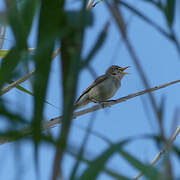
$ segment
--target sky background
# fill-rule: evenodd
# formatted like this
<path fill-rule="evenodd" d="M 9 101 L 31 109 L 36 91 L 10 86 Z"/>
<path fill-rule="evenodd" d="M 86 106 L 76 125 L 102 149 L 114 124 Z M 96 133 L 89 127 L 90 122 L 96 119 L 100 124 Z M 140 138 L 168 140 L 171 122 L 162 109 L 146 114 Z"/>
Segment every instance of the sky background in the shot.
<path fill-rule="evenodd" d="M 79 117 L 73 120 L 73 124 L 70 135 L 69 142 L 75 150 L 82 144 L 85 130 L 79 127 L 88 127 L 89 121 L 93 121 L 92 128 L 95 131 L 100 133 L 105 136 L 113 142 L 117 142 L 124 139 L 144 134 L 158 134 L 158 124 L 147 95 L 131 99 L 127 101 L 105 109 Z M 159 85 L 175 80 L 180 79 L 180 59 L 173 44 L 152 27 L 122 7 L 124 16 L 128 24 L 128 36 L 134 48 L 151 87 Z M 115 22 L 108 11 L 104 3 L 100 3 L 97 7 L 92 10 L 94 15 L 94 25 L 87 29 L 84 50 L 84 56 L 91 49 L 104 25 L 108 20 L 110 23 L 110 27 L 106 41 L 101 49 L 91 62 L 92 67 L 98 76 L 103 74 L 109 66 L 113 65 L 126 66 L 132 66 L 128 70 L 131 74 L 124 77 L 122 81 L 122 86 L 113 98 L 114 99 L 143 90 L 145 88 L 142 83 L 141 79 L 135 65 L 128 52 L 117 29 Z M 28 141 L 19 141 L 12 143 L 8 143 L 0 147 L 0 158 L 1 164 L 0 179 L 10 180 L 15 179 L 32 180 L 36 179 L 36 175 L 34 163 L 34 151 L 32 142 Z M 176 109 L 180 108 L 180 83 L 157 91 L 156 90 L 153 94 L 159 106 L 163 96 L 165 99 L 164 127 L 168 138 L 173 133 L 172 126 Z M 59 59 L 58 57 L 54 59 L 51 71 L 50 83 L 48 89 L 48 94 L 46 100 L 59 108 L 58 109 L 46 104 L 45 113 L 45 119 L 50 119 L 60 115 L 62 107 L 62 95 Z M 26 118 L 31 119 L 32 115 L 32 97 L 15 89 L 3 96 L 8 101 L 8 106 L 14 111 L 23 113 Z M 136 140 L 129 144 L 124 148 L 144 162 L 149 162 L 154 158 L 158 151 L 155 144 L 150 140 Z M 39 161 L 40 179 L 47 180 L 50 178 L 55 150 L 52 146 L 42 143 L 39 153 Z M 148 4 L 141 1 L 129 1 L 128 2 L 132 4 L 155 22 L 165 28 L 166 24 L 164 17 L 157 9 Z M 134 169 L 118 155 L 114 155 L 108 162 L 107 167 L 130 177 L 134 177 L 139 172 Z M 101 154 L 109 145 L 101 139 L 91 134 L 86 147 L 86 155 L 93 158 Z M 77 97 L 96 79 L 86 68 L 80 73 L 78 86 Z M 65 155 L 63 166 L 64 177 L 67 179 L 75 161 L 73 157 L 69 155 Z M 37 19 L 35 19 L 32 31 L 29 38 L 29 47 L 36 47 L 36 37 Z M 4 49 L 9 49 L 13 44 L 13 37 L 9 28 L 7 28 L 6 39 L 4 45 Z M 79 1 L 68 0 L 66 9 L 78 9 L 80 5 Z M 180 176 L 180 164 L 173 155 L 172 161 L 174 165 L 174 170 L 177 176 Z M 112 180 L 114 179 L 102 173 L 97 180 Z M 176 16 L 175 29 L 178 34 L 180 27 L 180 22 Z M 60 129 L 60 124 L 56 127 L 50 131 L 56 136 Z M 87 167 L 83 162 L 79 169 L 79 174 Z M 30 82 L 25 82 L 22 86 L 30 89 Z M 3 1 L 0 1 L 0 11 L 4 10 Z M 143 101 L 147 104 L 148 112 L 145 111 Z M 177 137 L 175 144 L 179 145 L 180 137 Z M 5 124 L 3 123 L 0 127 L 2 129 Z M 88 107 L 94 105 L 92 102 Z M 158 164 L 162 163 L 161 160 Z"/>

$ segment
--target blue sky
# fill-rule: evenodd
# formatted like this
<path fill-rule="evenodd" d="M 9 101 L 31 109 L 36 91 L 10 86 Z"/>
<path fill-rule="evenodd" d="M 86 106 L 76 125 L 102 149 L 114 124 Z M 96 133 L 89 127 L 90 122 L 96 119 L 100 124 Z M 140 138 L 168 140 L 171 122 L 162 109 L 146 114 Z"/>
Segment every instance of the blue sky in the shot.
<path fill-rule="evenodd" d="M 143 134 L 150 134 L 158 132 L 158 125 L 147 95 L 141 96 L 116 105 L 106 109 L 101 110 L 95 113 L 95 117 L 91 114 L 84 115 L 74 120 L 70 135 L 69 141 L 76 149 L 82 144 L 85 131 L 78 127 L 79 125 L 85 128 L 89 125 L 89 121 L 93 121 L 92 129 L 100 133 L 109 138 L 112 142 L 117 142 L 128 137 L 133 137 Z M 180 59 L 173 44 L 153 28 L 140 19 L 123 8 L 124 17 L 128 22 L 128 35 L 130 40 L 133 45 L 151 87 L 172 81 L 180 78 Z M 115 99 L 144 89 L 140 76 L 125 46 L 114 22 L 104 3 L 100 3 L 93 11 L 95 21 L 93 26 L 87 29 L 85 43 L 84 54 L 87 54 L 88 50 L 92 47 L 104 24 L 109 20 L 111 24 L 107 39 L 103 46 L 96 56 L 92 60 L 91 65 L 98 76 L 104 73 L 107 68 L 113 64 L 121 66 L 132 66 L 128 71 L 132 74 L 125 77 L 122 81 L 122 86 L 114 97 Z M 23 180 L 36 179 L 32 142 L 20 141 L 13 143 L 9 143 L 1 146 L 0 153 L 1 164 L 3 164 L 0 174 L 0 179 L 16 179 L 16 175 L 20 174 Z M 180 98 L 179 94 L 180 88 L 180 83 L 157 91 L 153 93 L 157 103 L 159 105 L 163 95 L 166 100 L 164 122 L 165 120 L 165 131 L 168 138 L 173 133 L 171 128 L 174 117 L 174 110 L 180 106 Z M 15 89 L 3 96 L 8 100 L 9 106 L 13 110 L 21 112 L 30 119 L 32 115 L 32 97 L 22 93 Z M 158 151 L 154 143 L 149 140 L 137 140 L 127 145 L 126 149 L 138 158 L 144 162 L 150 162 L 154 157 Z M 51 103 L 61 109 L 62 100 L 61 93 L 59 66 L 58 57 L 53 62 L 47 100 Z M 42 144 L 40 147 L 39 159 L 40 165 L 40 175 L 43 180 L 49 179 L 52 171 L 52 166 L 55 149 L 47 144 Z M 155 8 L 141 1 L 137 1 L 133 3 L 129 0 L 129 2 L 142 11 L 155 22 L 163 27 L 166 27 L 166 23 L 161 13 Z M 115 154 L 108 163 L 107 167 L 130 177 L 133 177 L 137 172 L 121 158 Z M 108 146 L 105 142 L 93 135 L 91 135 L 87 144 L 86 150 L 90 157 L 94 158 L 105 150 Z M 86 68 L 80 74 L 78 88 L 77 97 L 93 82 L 94 78 Z M 64 175 L 67 179 L 75 160 L 67 154 L 64 159 L 63 168 Z M 46 104 L 45 115 L 46 120 L 56 117 L 60 115 L 60 111 Z M 6 35 L 6 40 L 3 48 L 8 49 L 13 43 L 13 38 L 8 27 Z M 35 47 L 36 40 L 35 21 L 34 28 L 29 38 L 29 47 Z M 79 2 L 69 0 L 67 4 L 67 9 L 75 9 L 79 7 Z M 178 171 L 180 165 L 173 156 L 174 170 L 179 177 L 180 173 Z M 112 178 L 102 173 L 97 180 L 111 180 Z M 147 114 L 144 110 L 142 100 L 146 102 L 148 108 L 149 120 Z M 178 33 L 180 25 L 176 17 L 175 29 Z M 56 135 L 60 128 L 60 125 L 50 131 Z M 79 170 L 80 174 L 86 166 L 82 163 Z M 23 86 L 30 89 L 30 84 L 26 81 Z M 177 137 L 175 144 L 179 144 L 180 137 Z M 1 0 L 0 8 L 3 2 Z"/>

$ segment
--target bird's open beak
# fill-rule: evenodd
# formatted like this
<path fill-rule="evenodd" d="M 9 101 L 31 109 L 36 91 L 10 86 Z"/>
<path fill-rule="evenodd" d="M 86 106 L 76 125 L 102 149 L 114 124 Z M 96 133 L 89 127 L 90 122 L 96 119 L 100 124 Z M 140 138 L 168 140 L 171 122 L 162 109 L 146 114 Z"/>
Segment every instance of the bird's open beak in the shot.
<path fill-rule="evenodd" d="M 130 67 L 131 66 L 126 66 L 128 67 L 121 68 L 122 73 L 125 74 L 131 74 L 129 72 L 125 72 L 123 71 Z"/>

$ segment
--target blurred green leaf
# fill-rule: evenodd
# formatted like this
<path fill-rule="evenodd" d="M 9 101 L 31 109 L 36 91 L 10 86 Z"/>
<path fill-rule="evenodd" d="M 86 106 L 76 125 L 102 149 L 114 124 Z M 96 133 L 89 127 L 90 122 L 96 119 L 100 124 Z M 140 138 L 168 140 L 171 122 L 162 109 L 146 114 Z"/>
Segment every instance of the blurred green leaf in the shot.
<path fill-rule="evenodd" d="M 30 30 L 30 26 L 29 28 L 22 28 L 26 25 L 22 22 L 22 18 L 18 9 L 17 0 L 9 1 L 8 0 L 6 1 L 7 11 L 7 15 L 8 21 L 15 38 L 16 42 L 14 46 L 5 57 L 2 62 L 2 64 L 0 70 L 0 87 L 1 89 L 2 85 L 10 79 L 12 79 L 11 78 L 16 67 L 19 63 L 23 54 L 23 53 L 27 52 L 27 38 Z"/>
<path fill-rule="evenodd" d="M 170 160 L 170 158 L 167 154 L 163 159 L 161 163 L 161 168 L 159 176 L 159 179 L 168 180 L 174 180 L 174 176 L 172 171 L 173 171 L 172 169 L 172 167 L 173 169 L 172 164 Z"/>
<path fill-rule="evenodd" d="M 2 58 L 6 56 L 8 54 L 9 50 L 4 50 L 0 49 L 0 58 Z"/>
<path fill-rule="evenodd" d="M 90 135 L 94 135 L 94 136 L 99 138 L 103 141 L 107 143 L 109 145 L 113 144 L 113 143 L 109 138 L 102 134 L 94 130 L 90 129 L 89 129 L 86 127 L 84 127 L 80 125 L 74 125 L 76 126 L 82 130 L 84 131 L 88 131 L 92 134 Z"/>
<path fill-rule="evenodd" d="M 110 170 L 109 168 L 104 167 L 102 170 L 103 172 L 112 177 L 116 179 L 124 180 L 122 179 L 125 178 L 128 180 L 129 180 L 129 179 L 119 174 L 119 172 L 115 172 L 114 170 Z M 67 153 L 72 156 L 73 156 L 76 160 L 78 156 L 78 152 L 77 147 L 68 145 L 67 147 L 66 145 L 66 153 Z M 88 159 L 90 159 L 90 153 L 86 153 L 89 155 L 84 156 L 86 155 L 81 156 L 80 159 L 81 161 L 89 165 L 93 164 L 92 163 L 92 161 Z M 79 180 L 79 178 L 75 178 L 77 179 Z"/>
<path fill-rule="evenodd" d="M 178 146 L 174 145 L 173 144 L 172 148 L 175 153 L 179 159 L 180 161 L 180 148 Z"/>
<path fill-rule="evenodd" d="M 165 11 L 165 15 L 169 26 L 171 27 L 173 25 L 174 19 L 175 9 L 176 1 L 174 0 L 166 0 L 166 4 L 164 9 Z"/>
<path fill-rule="evenodd" d="M 81 56 L 82 47 L 84 35 L 86 24 L 85 22 L 87 10 L 86 12 L 84 8 L 78 12 L 79 14 L 77 17 L 76 22 L 70 22 L 75 19 L 73 19 L 69 21 L 67 17 L 68 17 L 67 13 L 62 15 L 66 17 L 66 21 L 61 23 L 61 27 L 66 27 L 67 29 L 65 34 L 61 32 L 61 59 L 62 75 L 63 97 L 63 114 L 62 123 L 63 125 L 57 141 L 57 145 L 61 150 L 61 157 L 65 148 L 69 133 L 72 117 L 73 109 L 75 98 L 77 86 L 78 74 L 80 70 Z M 61 160 L 59 158 L 59 162 L 56 162 L 56 169 L 60 169 L 59 164 L 61 164 Z M 58 177 L 57 176 L 57 171 L 54 171 L 54 176 Z M 59 154 L 56 154 L 56 158 L 58 158 Z M 74 26 L 75 23 L 79 24 L 79 26 L 76 25 Z"/>
<path fill-rule="evenodd" d="M 80 11 L 66 11 L 67 20 L 66 24 L 67 22 L 67 26 L 70 27 L 66 29 L 69 30 L 73 28 L 80 29 L 78 28 L 83 28 L 85 26 L 92 26 L 93 24 L 93 15 L 91 11 L 86 11 L 88 12 L 84 13 L 84 18 L 83 16 L 84 22 L 80 21 L 83 19 L 81 17 L 82 15 Z"/>
<path fill-rule="evenodd" d="M 22 125 L 27 124 L 27 120 L 21 115 L 19 114 L 21 113 L 15 113 L 9 110 L 9 108 L 4 105 L 2 99 L 0 99 L 0 116 L 3 117 L 9 121 L 12 126 L 10 126 L 14 129 L 16 126 L 13 125 L 19 125 L 17 124 Z"/>
<path fill-rule="evenodd" d="M 21 3 L 20 17 L 22 18 L 22 22 L 24 34 L 25 32 L 26 34 L 25 36 L 27 37 L 31 29 L 32 24 L 33 20 L 33 19 L 35 15 L 36 10 L 40 1 L 41 0 L 26 0 Z"/>
<path fill-rule="evenodd" d="M 119 153 L 135 168 L 139 170 L 144 174 L 144 176 L 151 180 L 158 180 L 159 172 L 153 167 L 149 165 L 147 165 L 139 161 L 138 159 L 131 155 L 127 152 L 125 151 L 121 148 L 120 150 L 119 148 Z"/>
<path fill-rule="evenodd" d="M 17 0 L 10 1 L 8 0 L 6 1 L 6 5 L 8 9 L 8 21 L 12 31 L 14 35 L 15 41 L 16 39 L 16 44 L 15 44 L 18 51 L 19 52 L 27 49 L 27 42 L 26 42 L 28 35 L 29 34 L 25 32 L 23 27 L 24 25 L 22 21 L 22 18 L 20 14 L 18 9 Z"/>
<path fill-rule="evenodd" d="M 85 14 L 90 13 L 86 11 L 85 6 L 82 6 L 82 9 L 75 13 L 79 13 L 78 18 L 73 19 L 73 17 L 69 22 L 68 13 L 68 12 L 62 10 L 61 18 L 62 20 L 60 25 L 61 27 L 60 37 L 61 45 L 61 60 L 62 75 L 63 97 L 63 110 L 62 127 L 57 142 L 57 150 L 55 156 L 54 168 L 53 173 L 53 179 L 57 179 L 59 172 L 61 162 L 64 151 L 65 150 L 68 137 L 72 118 L 73 109 L 75 98 L 77 86 L 78 74 L 80 70 L 81 56 L 84 38 L 84 34 L 86 26 L 87 26 L 86 19 L 87 15 Z"/>
<path fill-rule="evenodd" d="M 119 143 L 111 145 L 108 149 L 99 155 L 94 161 L 93 160 L 87 169 L 86 169 L 80 177 L 79 179 L 82 180 L 86 180 L 84 179 L 89 180 L 96 179 L 97 177 L 101 172 L 103 168 L 104 168 L 106 163 L 114 154 L 115 153 L 119 152 L 119 151 L 123 146 L 129 142 L 129 140 L 124 140 L 126 141 L 123 141 Z M 118 180 L 119 179 L 123 180 L 127 180 L 129 179 L 123 176 L 119 176 Z"/>
<path fill-rule="evenodd" d="M 149 3 L 150 3 L 156 7 L 161 10 L 163 10 L 163 6 L 161 0 L 155 1 L 157 0 L 142 0 Z"/>
<path fill-rule="evenodd" d="M 81 160 L 81 158 L 85 152 L 86 146 L 88 142 L 90 136 L 92 132 L 92 130 L 93 124 L 95 120 L 96 114 L 93 114 L 89 122 L 88 121 L 87 129 L 85 133 L 85 135 L 82 143 L 79 150 L 77 159 L 75 164 L 74 165 L 74 166 L 71 173 L 70 180 L 74 180 L 77 173 L 77 171 L 79 167 Z"/>
<path fill-rule="evenodd" d="M 119 4 L 120 4 L 131 11 L 132 12 L 143 20 L 147 23 L 153 27 L 162 34 L 169 39 L 174 41 L 173 37 L 160 26 L 154 22 L 149 18 L 142 13 L 140 13 L 142 12 L 136 9 L 132 6 L 126 2 L 121 0 L 118 0 Z"/>
<path fill-rule="evenodd" d="M 7 24 L 7 20 L 8 22 L 7 17 L 7 13 L 5 12 L 0 12 L 0 24 L 3 25 Z"/>
<path fill-rule="evenodd" d="M 3 60 L 0 68 L 0 88 L 1 88 L 3 84 L 13 77 L 13 72 L 15 68 L 18 64 L 21 59 L 21 53 L 17 47 L 13 47 L 15 48 L 12 48 Z"/>
<path fill-rule="evenodd" d="M 163 2 L 161 0 L 157 1 L 151 0 L 142 0 L 148 2 L 152 4 L 160 10 L 161 10 L 161 12 L 165 15 L 167 22 L 167 24 L 171 27 L 173 25 L 174 19 L 175 10 L 176 0 L 165 0 L 165 3 L 161 3 Z M 163 5 L 165 4 L 165 6 Z"/>
<path fill-rule="evenodd" d="M 20 85 L 16 85 L 16 88 L 19 90 L 32 96 L 34 96 L 34 94 L 30 91 Z M 44 102 L 57 109 L 58 109 L 56 106 L 45 100 L 44 101 Z M 8 83 L 10 83 L 10 84 L 15 82 L 11 80 L 9 80 Z"/>
<path fill-rule="evenodd" d="M 37 46 L 35 55 L 34 60 L 36 72 L 34 78 L 34 107 L 33 112 L 32 127 L 33 131 L 32 137 L 34 141 L 34 157 L 36 169 L 36 173 L 39 174 L 38 169 L 38 153 L 39 143 L 42 139 L 41 123 L 44 118 L 43 119 L 44 113 L 44 99 L 46 99 L 46 95 L 49 76 L 51 67 L 53 51 L 55 46 L 55 41 L 57 40 L 59 27 L 59 22 L 60 1 L 56 0 L 52 1 L 46 0 L 42 0 L 44 1 L 41 1 L 39 17 L 38 28 L 38 33 Z"/>
<path fill-rule="evenodd" d="M 43 120 L 44 100 L 46 96 L 47 86 L 48 81 L 50 72 L 51 64 L 52 60 L 52 56 L 56 39 L 58 34 L 59 10 L 59 2 L 58 0 L 52 1 L 44 0 L 41 5 L 40 14 L 38 33 L 38 42 L 35 57 L 34 56 L 35 62 L 35 67 L 36 71 L 34 85 L 34 111 L 33 115 L 34 115 L 32 123 L 33 131 L 33 136 L 36 146 L 39 141 L 40 141 L 41 133 L 41 121 Z"/>
<path fill-rule="evenodd" d="M 0 58 L 3 58 L 7 55 L 10 50 L 6 50 L 0 49 Z M 31 50 L 35 50 L 35 48 L 28 48 L 29 52 L 28 50 L 28 54 L 33 55 L 34 55 L 33 51 L 32 53 Z"/>

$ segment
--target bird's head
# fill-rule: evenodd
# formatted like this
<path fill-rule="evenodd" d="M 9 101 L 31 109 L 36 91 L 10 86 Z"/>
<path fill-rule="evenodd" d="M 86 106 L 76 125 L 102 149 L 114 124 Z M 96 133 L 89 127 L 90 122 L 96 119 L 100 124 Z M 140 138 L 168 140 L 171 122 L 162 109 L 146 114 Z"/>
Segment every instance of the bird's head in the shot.
<path fill-rule="evenodd" d="M 110 75 L 116 78 L 117 76 L 118 79 L 122 79 L 123 76 L 130 73 L 127 72 L 123 72 L 128 68 L 129 68 L 129 66 L 125 67 L 124 68 L 119 66 L 113 65 L 107 69 L 106 72 L 107 75 Z"/>

